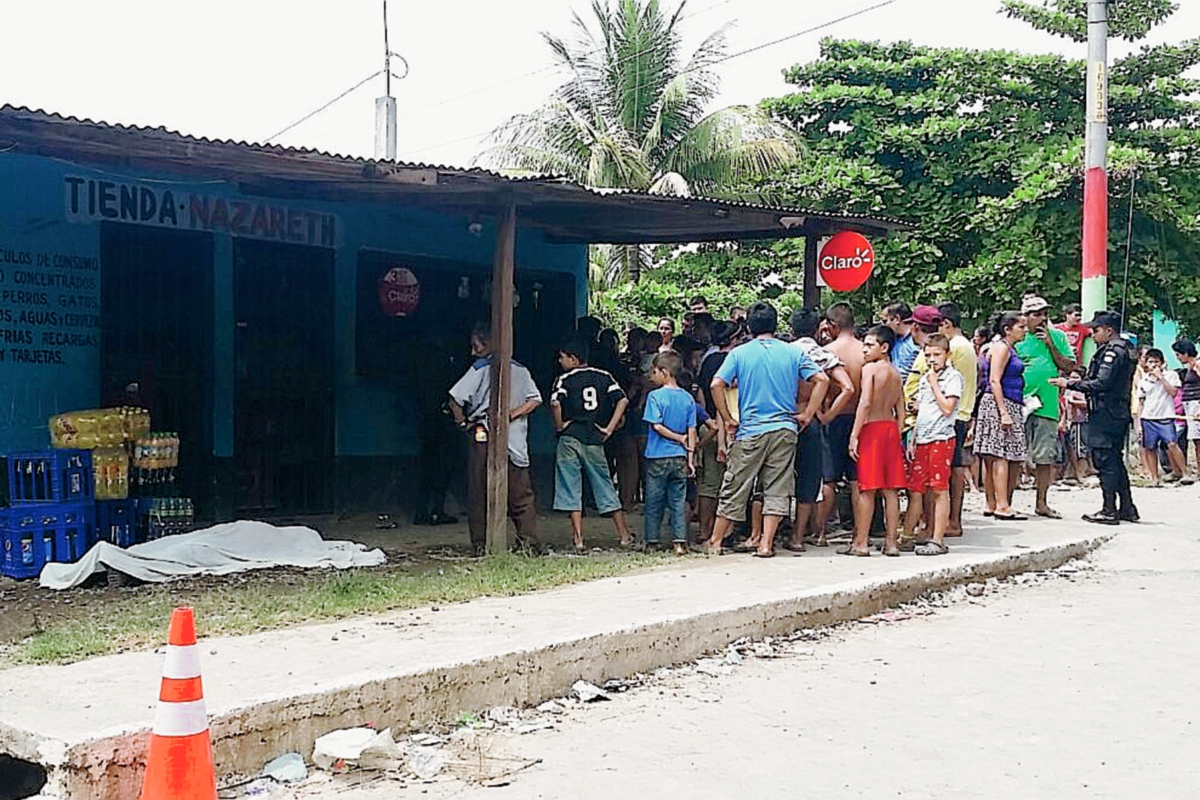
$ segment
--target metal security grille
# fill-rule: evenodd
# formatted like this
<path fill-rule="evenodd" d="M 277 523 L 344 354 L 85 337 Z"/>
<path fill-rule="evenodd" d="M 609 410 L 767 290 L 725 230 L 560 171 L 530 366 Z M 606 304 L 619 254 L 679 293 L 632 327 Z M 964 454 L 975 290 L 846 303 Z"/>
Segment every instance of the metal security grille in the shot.
<path fill-rule="evenodd" d="M 334 251 L 310 247 L 234 239 L 235 319 L 235 415 L 234 437 L 239 511 L 269 514 L 316 514 L 332 512 L 334 491 L 333 279 Z"/>
<path fill-rule="evenodd" d="M 206 515 L 211 511 L 212 429 L 213 341 L 213 247 L 212 234 L 166 230 L 107 222 L 101 226 L 101 371 L 102 403 L 117 406 L 129 401 L 125 386 L 137 382 L 141 402 L 150 408 L 154 430 L 179 431 L 182 441 L 178 476 L 183 493 L 196 499 L 198 513 Z"/>

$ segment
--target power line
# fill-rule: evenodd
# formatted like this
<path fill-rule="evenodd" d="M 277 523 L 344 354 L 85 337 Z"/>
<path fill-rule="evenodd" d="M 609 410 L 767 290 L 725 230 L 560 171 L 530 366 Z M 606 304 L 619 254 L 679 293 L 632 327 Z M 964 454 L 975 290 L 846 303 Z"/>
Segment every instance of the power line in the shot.
<path fill-rule="evenodd" d="M 1136 170 L 1131 173 L 1130 198 L 1128 220 L 1126 250 L 1126 256 L 1121 308 L 1121 321 L 1126 321 L 1126 310 L 1128 291 L 1128 285 L 1131 257 L 1134 209 L 1134 204 L 1137 174 Z"/>
<path fill-rule="evenodd" d="M 840 23 L 897 2 L 897 0 L 884 0 L 877 4 L 809 28 L 729 55 L 716 60 L 705 66 L 707 67 L 726 62 L 735 58 L 762 50 L 767 48 Z"/>
<path fill-rule="evenodd" d="M 416 108 L 406 109 L 406 113 L 413 114 L 442 106 L 480 94 L 548 72 L 560 69 L 559 65 L 551 65 L 508 79 L 476 88 L 458 95 L 453 96 Z"/>
<path fill-rule="evenodd" d="M 480 139 L 495 130 L 491 128 L 483 131 L 471 134 L 455 139 L 441 142 L 415 150 L 406 151 L 406 159 L 414 155 L 443 147 L 448 145 L 460 143 L 467 141 Z"/>
<path fill-rule="evenodd" d="M 378 70 L 357 83 L 315 110 L 307 114 L 295 122 L 263 140 L 262 141 L 263 145 L 269 143 L 280 136 L 298 126 L 309 119 L 318 114 L 364 85 L 376 77 L 384 73 L 384 70 Z"/>
<path fill-rule="evenodd" d="M 471 97 L 545 73 L 560 70 L 562 65 L 554 64 L 500 81 L 482 86 L 457 95 L 442 99 L 426 105 L 414 108 L 406 109 L 406 113 L 413 114 L 450 104 Z M 734 2 L 734 0 L 720 0 L 688 14 L 683 15 L 680 19 L 691 19 Z M 615 62 L 613 66 L 619 66 L 627 61 L 641 56 L 651 52 L 648 50 L 630 54 Z"/>
<path fill-rule="evenodd" d="M 681 74 L 706 68 L 741 57 L 849 20 L 897 2 L 897 0 L 885 0 L 876 4 L 774 40 L 760 44 L 726 56 L 701 66 L 681 70 Z M 407 151 L 407 157 L 445 146 L 483 137 L 492 132 L 494 127 L 486 130 L 456 139 L 439 143 L 415 150 Z M 618 63 L 647 54 L 648 50 L 643 52 L 631 54 Z"/>

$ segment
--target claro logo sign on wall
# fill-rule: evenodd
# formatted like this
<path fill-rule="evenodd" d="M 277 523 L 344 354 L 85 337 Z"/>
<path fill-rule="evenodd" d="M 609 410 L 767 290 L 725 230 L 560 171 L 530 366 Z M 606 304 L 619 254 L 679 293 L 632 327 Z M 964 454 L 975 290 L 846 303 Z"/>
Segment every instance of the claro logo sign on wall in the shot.
<path fill-rule="evenodd" d="M 416 311 L 420 303 L 421 291 L 419 280 L 411 270 L 404 266 L 394 265 L 387 269 L 376 283 L 380 307 L 386 316 L 401 318 L 409 316 Z"/>
<path fill-rule="evenodd" d="M 874 255 L 873 248 L 869 241 L 860 234 L 844 230 L 821 243 L 818 255 L 817 264 L 820 283 L 835 291 L 844 292 L 852 291 L 863 285 L 871 275 L 874 265 Z"/>
<path fill-rule="evenodd" d="M 107 220 L 184 230 L 217 231 L 243 237 L 330 248 L 338 246 L 338 221 L 336 215 L 247 200 L 238 200 L 178 190 L 158 185 L 137 184 L 72 176 L 65 176 L 65 208 L 68 219 L 79 221 Z"/>

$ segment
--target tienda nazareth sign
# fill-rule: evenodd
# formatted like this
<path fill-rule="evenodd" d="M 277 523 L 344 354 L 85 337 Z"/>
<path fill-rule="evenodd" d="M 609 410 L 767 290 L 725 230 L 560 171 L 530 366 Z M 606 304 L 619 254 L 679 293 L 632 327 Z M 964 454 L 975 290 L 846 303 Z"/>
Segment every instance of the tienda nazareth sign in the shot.
<path fill-rule="evenodd" d="M 231 199 L 175 189 L 166 186 L 129 183 L 67 175 L 64 179 L 67 219 L 92 221 L 107 220 L 186 230 L 218 231 L 244 237 L 331 248 L 337 246 L 338 225 L 336 216 L 328 213 L 299 209 L 251 200 Z"/>

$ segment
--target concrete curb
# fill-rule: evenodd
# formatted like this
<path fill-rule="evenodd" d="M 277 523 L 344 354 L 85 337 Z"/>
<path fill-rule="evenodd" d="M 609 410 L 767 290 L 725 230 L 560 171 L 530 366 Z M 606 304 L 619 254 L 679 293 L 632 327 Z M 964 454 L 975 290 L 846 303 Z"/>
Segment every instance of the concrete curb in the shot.
<path fill-rule="evenodd" d="M 210 722 L 219 780 L 222 785 L 257 774 L 263 764 L 283 751 L 311 753 L 315 739 L 331 730 L 361 725 L 367 719 L 400 732 L 451 719 L 464 709 L 480 709 L 500 705 L 529 705 L 566 694 L 572 682 L 581 678 L 597 683 L 695 659 L 743 637 L 758 638 L 856 620 L 932 592 L 971 582 L 1054 568 L 1091 552 L 1112 538 L 1109 534 L 1003 555 L 976 556 L 963 563 L 902 578 L 863 579 L 819 587 L 782 600 L 749 604 L 583 637 L 571 637 L 531 650 L 522 650 L 322 689 L 317 693 L 268 699 L 212 715 Z M 18 756 L 39 762 L 48 770 L 48 781 L 42 795 L 67 800 L 134 798 L 138 795 L 149 730 L 113 730 L 83 742 L 23 741 Z M 27 734 L 12 729 L 0 732 L 10 749 Z"/>

